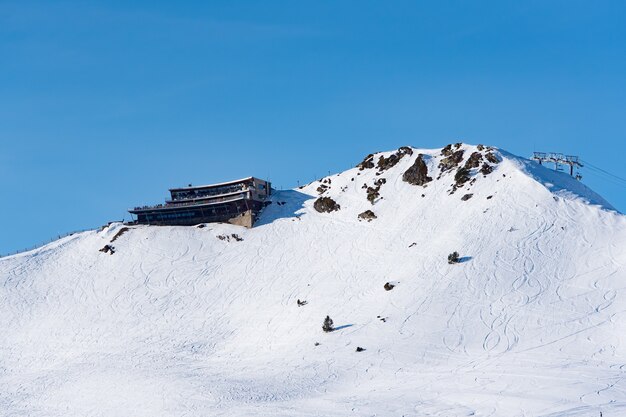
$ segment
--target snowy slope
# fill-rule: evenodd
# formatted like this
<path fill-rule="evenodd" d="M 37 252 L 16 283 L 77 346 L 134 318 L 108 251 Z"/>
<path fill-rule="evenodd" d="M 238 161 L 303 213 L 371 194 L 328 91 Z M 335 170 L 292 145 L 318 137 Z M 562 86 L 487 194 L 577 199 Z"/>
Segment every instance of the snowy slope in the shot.
<path fill-rule="evenodd" d="M 580 182 L 502 151 L 461 145 L 450 152 L 464 151 L 462 161 L 443 174 L 441 150 L 411 149 L 390 169 L 355 168 L 295 190 L 277 192 L 256 228 L 250 229 L 212 223 L 203 228 L 134 226 L 110 243 L 123 225 L 73 235 L 31 252 L 0 259 L 0 416 L 599 416 L 626 416 L 626 218 Z M 420 153 L 432 180 L 423 186 L 403 182 L 403 175 L 412 165 Z M 454 191 L 455 175 L 474 151 L 481 154 L 480 168 L 471 168 L 470 180 Z M 337 212 L 318 213 L 313 206 L 319 190 L 342 206 Z M 384 177 L 374 204 L 367 200 L 366 187 Z M 478 172 L 490 151 L 497 159 L 486 176 Z M 320 326 L 328 313 L 338 330 L 324 334 Z M 369 209 L 378 217 L 368 223 L 356 217 Z M 447 255 L 456 249 L 463 262 L 449 265 Z M 116 249 L 112 255 L 98 251 L 107 243 Z M 395 152 L 372 155 L 373 164 Z M 382 287 L 387 281 L 397 285 L 389 292 Z M 298 308 L 297 299 L 308 301 Z"/>

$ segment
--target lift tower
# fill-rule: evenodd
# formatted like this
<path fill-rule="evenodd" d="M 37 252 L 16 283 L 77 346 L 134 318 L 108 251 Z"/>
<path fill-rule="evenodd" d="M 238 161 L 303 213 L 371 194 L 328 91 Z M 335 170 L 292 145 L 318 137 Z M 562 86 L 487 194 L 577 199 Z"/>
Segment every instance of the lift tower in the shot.
<path fill-rule="evenodd" d="M 570 175 L 578 179 L 583 178 L 578 174 L 574 176 L 574 167 L 583 167 L 582 163 L 579 160 L 578 156 L 569 155 L 565 155 L 561 153 L 556 153 L 552 152 L 548 153 L 540 152 L 533 152 L 533 155 L 531 159 L 536 160 L 541 166 L 545 162 L 550 162 L 554 163 L 555 171 L 562 171 L 560 164 L 561 165 L 569 165 L 570 169 L 569 170 Z"/>

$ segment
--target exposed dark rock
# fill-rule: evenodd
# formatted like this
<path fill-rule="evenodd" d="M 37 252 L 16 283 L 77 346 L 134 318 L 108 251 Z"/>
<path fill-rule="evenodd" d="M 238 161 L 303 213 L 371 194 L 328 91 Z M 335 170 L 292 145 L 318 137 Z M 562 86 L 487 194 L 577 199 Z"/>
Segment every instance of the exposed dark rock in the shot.
<path fill-rule="evenodd" d="M 485 154 L 485 159 L 489 162 L 495 164 L 499 163 L 500 161 L 496 155 L 492 152 L 489 152 Z"/>
<path fill-rule="evenodd" d="M 323 184 L 321 184 L 317 189 L 316 191 L 320 194 L 322 194 L 326 191 L 327 191 L 329 187 L 327 185 Z"/>
<path fill-rule="evenodd" d="M 419 186 L 423 186 L 428 182 L 432 181 L 432 178 L 428 176 L 428 169 L 426 164 L 423 159 L 423 155 L 419 154 L 415 161 L 413 165 L 407 169 L 404 173 L 402 179 L 410 184 Z"/>
<path fill-rule="evenodd" d="M 386 179 L 384 178 L 379 178 L 374 181 L 374 187 L 370 187 L 365 184 L 361 187 L 366 189 L 367 196 L 367 200 L 372 204 L 374 204 L 375 200 L 380 196 L 379 192 L 382 185 L 386 183 Z"/>
<path fill-rule="evenodd" d="M 486 199 L 488 199 L 488 200 L 493 198 L 493 195 L 489 195 L 491 196 L 487 196 Z"/>
<path fill-rule="evenodd" d="M 302 300 L 302 301 L 299 299 L 297 299 L 297 306 L 300 307 L 304 306 L 309 303 L 305 300 Z"/>
<path fill-rule="evenodd" d="M 231 240 L 231 238 L 236 241 L 238 242 L 243 241 L 243 237 L 242 239 L 238 234 L 233 234 L 229 235 L 220 235 L 216 236 L 218 239 L 223 241 L 230 242 Z"/>
<path fill-rule="evenodd" d="M 356 166 L 361 170 L 372 168 L 375 166 L 373 161 L 374 155 L 370 154 L 365 157 L 363 161 Z"/>
<path fill-rule="evenodd" d="M 480 171 L 483 175 L 487 175 L 491 173 L 493 171 L 493 167 L 486 163 L 483 163 L 482 167 L 481 167 Z"/>
<path fill-rule="evenodd" d="M 340 210 L 340 205 L 335 202 L 332 198 L 328 197 L 319 197 L 314 203 L 314 209 L 321 213 L 331 213 L 329 212 Z"/>
<path fill-rule="evenodd" d="M 483 151 L 485 147 L 483 146 L 485 145 L 480 144 L 478 145 L 477 146 L 477 150 L 479 151 Z"/>
<path fill-rule="evenodd" d="M 377 218 L 377 217 L 374 212 L 370 210 L 366 210 L 358 215 L 358 219 L 361 220 L 367 220 L 368 222 L 372 220 Z"/>
<path fill-rule="evenodd" d="M 445 158 L 440 161 L 439 168 L 443 171 L 447 171 L 452 169 L 459 165 L 459 163 L 463 160 L 464 150 L 457 150 Z"/>
<path fill-rule="evenodd" d="M 359 346 L 356 348 L 356 352 L 361 352 L 367 350 L 364 348 Z"/>
<path fill-rule="evenodd" d="M 452 144 L 447 144 L 441 151 L 441 155 L 445 156 L 449 156 L 453 153 L 452 148 Z"/>
<path fill-rule="evenodd" d="M 108 253 L 111 255 L 115 253 L 115 249 L 113 246 L 109 245 L 105 245 L 104 247 L 99 250 L 99 251 L 104 253 Z"/>
<path fill-rule="evenodd" d="M 462 196 L 461 200 L 464 201 L 466 201 L 470 199 L 471 197 L 472 199 L 473 194 L 469 193 L 471 194 L 466 194 Z"/>
<path fill-rule="evenodd" d="M 455 264 L 460 262 L 460 258 L 459 253 L 455 251 L 448 256 L 448 263 L 451 264 Z"/>
<path fill-rule="evenodd" d="M 367 195 L 367 200 L 372 204 L 374 204 L 375 200 L 380 196 L 379 189 L 380 191 L 380 186 L 376 186 L 378 187 L 367 187 L 366 191 Z"/>
<path fill-rule="evenodd" d="M 465 168 L 469 169 L 476 168 L 480 166 L 480 161 L 481 161 L 483 157 L 481 153 L 479 152 L 473 152 L 467 160 L 465 164 Z"/>
<path fill-rule="evenodd" d="M 386 158 L 382 156 L 378 159 L 377 166 L 380 172 L 388 169 L 396 165 L 404 156 L 408 155 L 412 155 L 413 151 L 410 147 L 400 147 L 395 153 Z"/>
<path fill-rule="evenodd" d="M 111 244 L 130 229 L 127 227 L 122 227 L 114 236 L 110 241 Z"/>
<path fill-rule="evenodd" d="M 455 175 L 455 185 L 457 188 L 460 187 L 468 181 L 470 180 L 470 173 L 468 169 L 463 167 L 460 167 L 457 171 Z"/>
<path fill-rule="evenodd" d="M 384 284 L 384 288 L 386 291 L 390 291 L 391 290 L 395 287 L 395 285 L 388 282 Z"/>
<path fill-rule="evenodd" d="M 334 329 L 334 324 L 332 319 L 327 315 L 324 321 L 322 328 L 324 332 L 331 332 L 336 329 Z"/>
<path fill-rule="evenodd" d="M 203 228 L 207 226 L 204 224 L 200 224 L 196 226 L 198 227 L 196 228 Z"/>

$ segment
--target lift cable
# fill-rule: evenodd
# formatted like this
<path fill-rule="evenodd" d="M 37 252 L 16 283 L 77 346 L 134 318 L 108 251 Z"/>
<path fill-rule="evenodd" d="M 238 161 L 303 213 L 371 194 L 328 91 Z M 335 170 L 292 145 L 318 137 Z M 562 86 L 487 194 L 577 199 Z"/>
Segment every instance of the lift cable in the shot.
<path fill-rule="evenodd" d="M 593 169 L 591 170 L 596 170 L 601 172 L 626 184 L 626 179 L 623 178 L 609 172 L 586 161 L 582 161 L 585 165 L 587 167 Z"/>
<path fill-rule="evenodd" d="M 614 185 L 619 186 L 626 188 L 626 183 L 616 180 L 613 178 L 604 174 L 601 172 L 593 170 L 587 170 L 586 173 L 598 178 L 604 181 L 606 181 Z"/>

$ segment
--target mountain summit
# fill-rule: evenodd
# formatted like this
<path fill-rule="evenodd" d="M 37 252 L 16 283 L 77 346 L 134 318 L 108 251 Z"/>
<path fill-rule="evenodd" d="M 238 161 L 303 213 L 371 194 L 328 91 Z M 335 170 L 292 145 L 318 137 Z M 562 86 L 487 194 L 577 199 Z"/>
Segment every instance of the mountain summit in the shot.
<path fill-rule="evenodd" d="M 606 416 L 626 414 L 626 298 L 626 218 L 601 197 L 570 176 L 492 147 L 455 144 L 433 150 L 406 148 L 369 155 L 354 168 L 293 190 L 277 191 L 252 230 L 222 223 L 191 227 L 127 226 L 115 223 L 101 229 L 72 235 L 33 251 L 0 259 L 0 415 L 13 416 L 472 416 Z"/>

